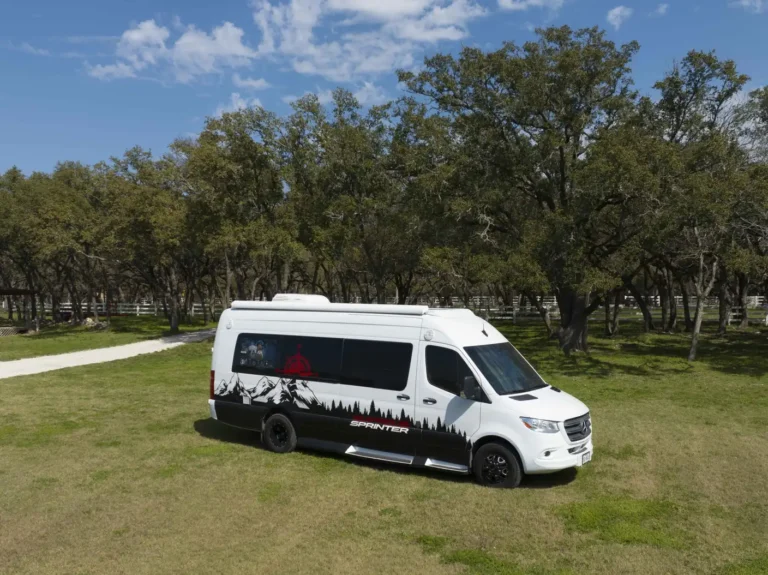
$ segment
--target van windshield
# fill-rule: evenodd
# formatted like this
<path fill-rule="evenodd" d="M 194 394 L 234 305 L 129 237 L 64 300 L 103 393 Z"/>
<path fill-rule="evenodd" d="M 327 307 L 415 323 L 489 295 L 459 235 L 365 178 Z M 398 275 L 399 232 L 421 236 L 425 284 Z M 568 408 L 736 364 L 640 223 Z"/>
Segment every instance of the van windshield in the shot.
<path fill-rule="evenodd" d="M 528 391 L 544 387 L 547 385 L 516 349 L 509 342 L 504 343 L 464 347 L 466 351 L 472 360 L 498 394 L 505 395 Z"/>

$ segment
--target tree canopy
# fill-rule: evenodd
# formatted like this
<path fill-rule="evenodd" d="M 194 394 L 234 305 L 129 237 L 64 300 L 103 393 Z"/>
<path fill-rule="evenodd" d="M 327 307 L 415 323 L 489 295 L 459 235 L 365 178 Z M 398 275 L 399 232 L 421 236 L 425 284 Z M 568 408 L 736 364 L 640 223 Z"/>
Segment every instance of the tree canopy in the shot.
<path fill-rule="evenodd" d="M 176 140 L 160 158 L 139 147 L 92 167 L 63 161 L 50 173 L 25 175 L 13 167 L 0 178 L 0 287 L 32 290 L 56 308 L 64 299 L 71 301 L 79 318 L 98 302 L 151 298 L 164 304 L 173 330 L 196 301 L 209 313 L 235 299 L 269 298 L 281 290 L 321 293 L 336 301 L 409 302 L 426 297 L 446 305 L 455 296 L 468 306 L 473 296 L 489 294 L 505 304 L 522 295 L 539 310 L 547 328 L 566 353 L 587 350 L 588 317 L 603 306 L 609 333 L 619 328 L 613 306 L 629 292 L 642 308 L 646 329 L 676 329 L 676 295 L 684 297 L 685 327 L 692 332 L 691 361 L 695 358 L 705 299 L 714 294 L 721 300 L 721 329 L 732 304 L 744 305 L 748 293 L 765 292 L 768 264 L 768 89 L 743 93 L 747 80 L 734 63 L 709 52 L 691 51 L 659 78 L 651 95 L 641 97 L 634 88 L 631 65 L 639 44 L 614 45 L 599 28 L 576 30 L 562 27 L 538 30 L 538 39 L 520 46 L 510 41 L 494 52 L 468 47 L 456 55 L 438 54 L 425 60 L 420 72 L 398 72 L 404 96 L 385 105 L 365 109 L 346 91 L 338 88 L 329 107 L 310 94 L 292 104 L 293 112 L 283 118 L 257 106 L 208 119 L 197 138 Z M 661 297 L 662 325 L 655 326 L 644 299 L 652 290 Z M 547 294 L 555 295 L 560 321 L 554 327 L 542 299 Z"/>

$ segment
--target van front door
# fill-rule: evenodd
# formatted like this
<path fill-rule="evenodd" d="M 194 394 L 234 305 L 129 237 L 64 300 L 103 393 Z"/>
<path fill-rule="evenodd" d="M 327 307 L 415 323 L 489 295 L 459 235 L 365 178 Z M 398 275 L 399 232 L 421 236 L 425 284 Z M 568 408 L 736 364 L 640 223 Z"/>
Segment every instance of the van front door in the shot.
<path fill-rule="evenodd" d="M 457 349 L 446 345 L 420 342 L 416 392 L 416 419 L 421 425 L 421 439 L 417 449 L 417 455 L 427 458 L 426 466 L 440 467 L 444 463 L 468 467 L 470 461 L 471 445 L 469 439 L 480 427 L 482 402 L 464 399 L 462 392 L 464 377 L 473 376 L 480 382 L 480 378 L 469 367 Z"/>

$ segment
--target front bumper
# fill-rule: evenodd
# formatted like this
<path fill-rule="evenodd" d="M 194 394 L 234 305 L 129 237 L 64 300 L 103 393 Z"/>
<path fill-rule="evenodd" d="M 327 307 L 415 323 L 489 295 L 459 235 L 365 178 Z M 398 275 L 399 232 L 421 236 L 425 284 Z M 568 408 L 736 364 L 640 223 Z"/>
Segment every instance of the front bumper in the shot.
<path fill-rule="evenodd" d="M 533 458 L 526 460 L 525 473 L 532 474 L 551 473 L 565 469 L 581 466 L 585 455 L 589 454 L 588 460 L 593 452 L 592 435 L 584 440 L 570 444 L 557 442 L 552 442 L 553 444 L 539 449 Z"/>

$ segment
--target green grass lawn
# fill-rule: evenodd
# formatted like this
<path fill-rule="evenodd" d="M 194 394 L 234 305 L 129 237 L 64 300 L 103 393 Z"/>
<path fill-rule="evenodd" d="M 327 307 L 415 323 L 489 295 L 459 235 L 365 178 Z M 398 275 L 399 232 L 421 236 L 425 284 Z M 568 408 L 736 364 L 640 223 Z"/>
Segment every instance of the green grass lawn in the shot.
<path fill-rule="evenodd" d="M 38 333 L 0 337 L 0 361 L 5 361 L 121 345 L 148 339 L 158 338 L 169 334 L 169 323 L 164 317 L 144 316 L 123 316 L 112 318 L 110 327 L 105 330 L 90 330 L 84 327 L 74 327 L 66 325 L 44 328 Z M 182 331 L 202 329 L 206 327 L 215 327 L 215 323 L 204 324 L 201 318 L 199 321 L 180 325 Z"/>
<path fill-rule="evenodd" d="M 697 365 L 684 362 L 687 337 L 630 333 L 614 341 L 592 336 L 592 355 L 566 360 L 536 326 L 505 328 L 509 337 L 530 357 L 549 381 L 587 402 L 594 416 L 594 462 L 578 471 L 528 479 L 516 491 L 479 488 L 468 477 L 379 466 L 311 452 L 277 455 L 260 449 L 256 434 L 227 428 L 208 418 L 207 403 L 210 341 L 119 362 L 0 381 L 0 573 L 146 574 L 231 573 L 290 574 L 298 573 L 609 574 L 768 574 L 768 332 L 731 333 L 727 339 L 704 338 Z"/>

